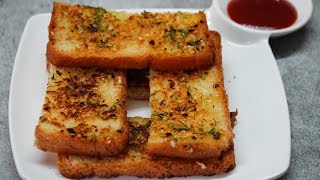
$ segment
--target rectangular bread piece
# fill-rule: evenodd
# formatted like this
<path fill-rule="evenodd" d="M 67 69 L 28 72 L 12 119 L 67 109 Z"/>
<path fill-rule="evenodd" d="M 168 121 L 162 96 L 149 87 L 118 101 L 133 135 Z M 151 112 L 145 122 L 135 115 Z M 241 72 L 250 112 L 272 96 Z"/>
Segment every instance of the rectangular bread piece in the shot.
<path fill-rule="evenodd" d="M 85 155 L 106 156 L 116 155 L 124 149 L 128 141 L 129 131 L 127 123 L 126 110 L 126 75 L 123 71 L 113 70 L 100 70 L 92 68 L 82 68 L 58 67 L 50 65 L 50 71 L 44 105 L 42 108 L 42 114 L 35 130 L 36 146 L 41 150 L 60 153 L 81 154 Z"/>
<path fill-rule="evenodd" d="M 207 69 L 203 70 L 172 72 L 163 72 L 150 70 L 150 106 L 152 110 L 150 131 L 150 135 L 147 145 L 147 149 L 150 154 L 162 156 L 185 158 L 206 158 L 219 157 L 222 151 L 229 149 L 234 136 L 231 126 L 228 107 L 228 99 L 225 91 L 222 66 L 220 34 L 212 31 L 212 40 L 215 46 L 214 51 L 216 51 L 216 59 L 215 64 Z"/>
<path fill-rule="evenodd" d="M 157 13 L 143 12 L 139 14 L 131 14 L 124 12 L 107 11 L 100 7 L 96 8 L 87 6 L 73 5 L 55 2 L 49 27 L 49 41 L 47 45 L 47 60 L 51 63 L 58 66 L 65 66 L 96 67 L 123 69 L 140 69 L 149 67 L 161 70 L 172 70 L 202 68 L 212 64 L 214 60 L 214 56 L 211 51 L 212 45 L 209 40 L 209 32 L 205 14 L 201 11 L 197 13 Z"/>
<path fill-rule="evenodd" d="M 113 157 L 102 157 L 102 158 L 83 156 L 59 154 L 57 160 L 57 165 L 62 175 L 69 178 L 77 178 L 77 179 L 91 176 L 95 176 L 107 178 L 123 175 L 143 177 L 154 178 L 161 178 L 177 176 L 182 176 L 211 175 L 224 173 L 232 170 L 235 166 L 235 160 L 233 146 L 231 146 L 227 151 L 223 152 L 220 158 L 215 158 L 198 160 L 176 159 L 172 158 L 156 157 L 151 156 L 147 154 L 145 148 L 148 137 L 148 127 L 150 124 L 149 120 L 142 118 L 136 117 L 134 118 L 128 118 L 130 127 L 129 144 L 125 151 L 117 156 Z"/>

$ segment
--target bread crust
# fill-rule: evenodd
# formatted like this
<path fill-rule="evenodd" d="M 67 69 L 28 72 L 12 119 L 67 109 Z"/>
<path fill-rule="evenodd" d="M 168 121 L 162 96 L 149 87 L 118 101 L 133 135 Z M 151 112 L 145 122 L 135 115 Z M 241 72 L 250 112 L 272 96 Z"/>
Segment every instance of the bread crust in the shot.
<path fill-rule="evenodd" d="M 122 150 L 126 147 L 126 143 L 128 140 L 128 131 L 124 124 L 122 128 L 124 131 L 124 133 L 115 137 L 108 138 L 108 140 L 89 141 L 85 141 L 80 137 L 72 137 L 68 134 L 63 134 L 59 132 L 53 133 L 48 133 L 38 125 L 35 131 L 36 142 L 35 143 L 38 148 L 44 151 L 60 153 L 76 154 L 81 155 L 107 156 L 113 156 L 118 154 L 122 152 Z"/>
<path fill-rule="evenodd" d="M 67 123 L 69 116 L 60 116 L 60 119 L 56 119 L 56 112 L 49 111 L 52 109 L 56 109 L 57 104 L 54 104 L 55 100 L 62 99 L 59 95 L 66 93 L 62 90 L 58 89 L 56 92 L 58 95 L 51 95 L 51 100 L 48 96 L 50 96 L 51 90 L 47 89 L 47 94 L 42 111 L 43 114 L 40 118 L 39 124 L 35 127 L 35 144 L 40 150 L 51 152 L 83 155 L 106 156 L 111 156 L 119 154 L 126 146 L 128 141 L 129 131 L 127 122 L 126 101 L 126 89 L 127 89 L 125 72 L 118 71 L 114 78 L 118 78 L 120 90 L 117 97 L 117 101 L 119 105 L 117 109 L 117 120 L 120 124 L 118 129 L 121 129 L 121 133 L 112 134 L 110 129 L 107 131 L 111 132 L 103 135 L 96 136 L 92 139 L 83 136 L 87 134 L 81 134 L 81 129 L 78 134 L 74 128 L 79 127 L 82 123 L 86 129 L 84 129 L 94 133 L 102 131 L 103 127 L 99 130 L 88 130 L 91 126 L 87 125 L 88 118 L 83 119 L 79 119 L 78 125 L 73 125 L 74 134 L 70 134 Z M 82 71 L 90 72 L 94 76 L 98 76 L 98 72 L 107 76 L 102 78 L 103 82 L 110 74 L 99 71 L 87 69 Z M 60 109 L 58 113 L 68 113 L 68 110 L 74 110 L 80 114 L 85 114 L 86 112 L 82 113 L 80 109 L 67 108 Z M 90 79 L 79 74 L 76 78 L 80 79 L 84 77 L 84 82 L 90 81 Z M 68 83 L 66 87 L 71 88 L 72 84 L 65 77 L 64 80 Z M 84 104 L 81 106 L 89 106 L 90 101 L 83 100 Z M 62 72 L 67 73 L 56 67 L 55 72 Z M 75 71 L 80 68 L 70 68 L 69 72 Z M 46 123 L 50 125 L 50 130 L 48 130 Z M 61 104 L 65 103 L 64 99 L 59 103 Z M 43 117 L 45 117 L 46 121 L 42 121 Z M 49 84 L 48 88 L 53 87 Z M 52 79 L 49 75 L 49 81 Z M 65 88 L 63 84 L 61 88 Z M 112 99 L 116 97 L 108 97 Z M 96 120 L 100 122 L 104 120 Z M 100 81 L 96 79 L 93 81 Z M 90 118 L 97 118 L 95 116 Z M 59 76 L 57 73 L 55 76 Z M 85 87 L 88 84 L 84 84 Z M 50 121 L 46 120 L 50 118 Z M 106 121 L 110 121 L 108 118 Z M 77 99 L 77 103 L 79 103 Z"/>
<path fill-rule="evenodd" d="M 111 57 L 103 57 L 98 54 L 93 54 L 89 53 L 87 54 L 78 52 L 74 53 L 64 53 L 56 49 L 51 41 L 47 45 L 47 54 L 46 52 L 47 61 L 57 66 L 74 67 L 97 67 L 115 69 L 140 69 L 151 68 L 155 70 L 166 71 L 170 71 L 189 70 L 197 68 L 200 69 L 204 69 L 213 64 L 214 62 L 213 54 L 211 52 L 207 52 L 201 56 L 172 56 L 160 55 L 156 57 L 149 56 L 121 57 L 109 58 Z"/>
<path fill-rule="evenodd" d="M 164 71 L 174 71 L 185 70 L 200 69 L 204 69 L 208 67 L 214 63 L 214 54 L 212 54 L 212 51 L 206 51 L 208 52 L 204 52 L 202 55 L 196 56 L 176 56 L 176 57 L 169 55 L 171 56 L 159 56 L 151 60 L 150 68 L 155 70 Z"/>
<path fill-rule="evenodd" d="M 225 173 L 235 168 L 235 160 L 233 144 L 217 158 L 187 160 L 189 159 L 168 158 L 164 157 L 150 156 L 145 150 L 146 139 L 148 138 L 148 122 L 143 126 L 135 124 L 133 118 L 129 118 L 130 130 L 131 128 L 130 138 L 127 150 L 115 157 L 106 157 L 100 158 L 94 157 L 59 154 L 57 160 L 57 165 L 62 175 L 69 178 L 81 178 L 93 176 L 108 178 L 124 175 L 151 178 L 164 178 L 168 177 L 191 176 L 204 175 L 206 176 Z M 140 119 L 142 118 L 136 117 L 134 119 Z"/>
<path fill-rule="evenodd" d="M 79 5 L 75 6 L 55 2 L 53 7 L 52 16 L 49 27 L 49 41 L 47 45 L 47 51 L 46 55 L 48 62 L 49 62 L 57 66 L 78 67 L 96 67 L 118 69 L 141 69 L 150 67 L 151 68 L 164 71 L 183 70 L 187 69 L 204 68 L 214 63 L 214 54 L 212 54 L 211 48 L 212 44 L 208 41 L 209 33 L 205 13 L 200 11 L 197 15 L 201 22 L 201 23 L 195 25 L 203 32 L 203 38 L 198 39 L 207 45 L 197 47 L 197 51 L 193 51 L 187 50 L 182 53 L 177 50 L 176 46 L 170 46 L 176 49 L 172 53 L 169 49 L 164 51 L 161 44 L 157 45 L 141 45 L 141 42 L 138 46 L 144 52 L 124 53 L 121 48 L 116 51 L 107 48 L 103 49 L 99 48 L 87 48 L 81 47 L 71 51 L 67 51 L 60 49 L 56 43 L 56 39 L 58 39 L 55 34 L 61 30 L 58 23 L 62 23 L 58 15 L 62 16 L 60 12 L 62 8 L 71 7 L 82 8 Z M 165 35 L 162 35 L 162 44 L 171 44 L 165 39 Z M 131 19 L 135 19 L 139 15 L 133 15 Z M 141 38 L 142 34 L 136 34 L 137 38 Z M 157 33 L 151 36 L 159 36 Z M 190 47 L 195 46 L 195 45 L 191 43 Z M 132 23 L 129 19 L 127 23 Z M 142 29 L 143 33 L 145 30 L 143 27 Z M 73 39 L 69 37 L 68 39 Z"/>
<path fill-rule="evenodd" d="M 139 160 L 128 163 L 118 162 L 115 160 L 95 160 L 85 163 L 85 161 L 74 162 L 75 160 L 73 155 L 59 154 L 57 161 L 57 165 L 62 175 L 68 178 L 76 179 L 94 176 L 105 178 L 109 178 L 124 175 L 141 177 L 148 178 L 163 178 L 174 177 L 197 176 L 199 175 L 208 176 L 219 174 L 226 173 L 234 169 L 236 165 L 233 146 L 230 149 L 222 153 L 221 157 L 216 159 L 192 160 L 165 158 L 156 157 Z"/>
<path fill-rule="evenodd" d="M 199 140 L 196 137 L 185 142 L 178 139 L 178 137 L 187 137 L 188 131 L 197 131 L 192 129 L 187 129 L 185 133 L 180 131 L 180 135 L 175 135 L 176 131 L 171 132 L 172 122 L 184 120 L 179 114 L 181 110 L 179 109 L 177 113 L 175 108 L 171 107 L 174 102 L 170 100 L 160 101 L 165 104 L 165 106 L 159 105 L 160 98 L 169 98 L 164 95 L 165 97 L 160 96 L 151 98 L 150 104 L 153 112 L 162 113 L 159 115 L 164 116 L 159 121 L 159 116 L 157 114 L 151 117 L 152 124 L 150 131 L 151 135 L 148 141 L 147 148 L 148 152 L 153 155 L 192 159 L 220 157 L 222 151 L 223 151 L 229 148 L 233 141 L 232 140 L 234 136 L 231 126 L 228 105 L 228 98 L 224 86 L 224 82 L 222 66 L 221 41 L 220 34 L 212 31 L 211 36 L 214 46 L 213 50 L 215 51 L 216 57 L 215 65 L 208 69 L 211 78 L 215 81 L 217 88 L 213 88 L 215 92 L 213 96 L 217 97 L 216 101 L 219 101 L 217 105 L 220 110 L 213 110 L 217 113 L 219 113 L 219 121 L 225 126 L 225 131 L 221 132 L 222 136 L 218 139 L 214 139 L 210 142 Z M 167 85 L 164 84 L 168 81 L 175 79 L 176 74 L 158 73 L 150 74 L 151 78 L 155 78 L 154 84 L 155 83 L 161 84 L 160 89 L 158 88 L 150 92 L 166 91 Z M 197 121 L 192 121 L 191 127 L 195 128 L 195 123 L 202 123 L 201 117 L 194 116 Z M 183 86 L 187 86 L 183 82 L 182 85 L 176 85 L 181 93 Z M 199 78 L 198 72 L 193 72 L 189 75 Z M 163 131 L 164 132 L 170 132 L 168 137 L 166 133 L 164 136 L 158 134 Z M 173 116 L 171 115 L 167 116 L 163 114 L 167 112 L 172 112 Z M 182 122 L 186 123 L 192 120 L 190 118 Z M 173 90 L 171 94 L 170 98 L 174 98 L 172 95 L 176 92 Z M 161 82 L 161 77 L 165 78 Z M 175 84 L 179 83 L 179 80 L 175 82 Z M 172 88 L 176 87 L 172 83 Z M 186 109 L 182 112 L 188 112 Z M 201 74 L 204 70 L 200 70 Z M 165 124 L 169 122 L 169 126 Z M 189 112 L 190 117 L 192 112 Z M 150 86 L 152 89 L 152 82 Z M 159 138 L 162 140 L 155 140 Z M 177 97 L 183 96 L 182 94 Z M 191 90 L 194 87 L 190 87 Z M 178 113 L 178 115 L 174 114 Z"/>
<path fill-rule="evenodd" d="M 155 155 L 169 157 L 175 158 L 175 157 L 179 158 L 192 159 L 203 159 L 220 157 L 222 152 L 230 147 L 233 142 L 231 138 L 227 143 L 228 144 L 210 143 L 212 144 L 196 143 L 192 144 L 192 151 L 190 151 L 190 147 L 189 147 L 185 145 L 179 145 L 179 144 L 174 147 L 173 148 L 169 141 L 167 141 L 164 143 L 148 143 L 148 153 Z"/>
<path fill-rule="evenodd" d="M 46 58 L 47 56 L 47 61 L 54 65 L 58 66 L 71 67 L 96 67 L 112 69 L 144 69 L 149 67 L 149 61 L 153 58 L 149 56 L 140 56 L 138 55 L 134 57 L 127 56 L 121 57 L 115 57 L 111 58 L 110 56 L 104 56 L 106 57 L 101 56 L 97 53 L 93 54 L 90 52 L 85 52 L 85 51 L 70 53 L 65 53 L 56 49 L 56 48 L 52 42 L 48 42 L 47 47 Z"/>

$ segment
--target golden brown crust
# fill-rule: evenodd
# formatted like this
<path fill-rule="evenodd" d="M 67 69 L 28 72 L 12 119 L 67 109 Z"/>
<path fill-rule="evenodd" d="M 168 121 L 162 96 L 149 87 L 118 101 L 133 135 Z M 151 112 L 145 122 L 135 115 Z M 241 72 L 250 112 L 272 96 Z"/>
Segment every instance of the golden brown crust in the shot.
<path fill-rule="evenodd" d="M 106 156 L 116 155 L 122 151 L 126 146 L 128 139 L 129 130 L 126 119 L 126 76 L 124 72 L 116 71 L 108 71 L 93 69 L 69 68 L 56 67 L 51 65 L 50 70 L 49 82 L 40 120 L 35 130 L 35 135 L 36 139 L 35 143 L 38 148 L 44 151 L 63 153 L 87 155 Z M 105 91 L 111 91 L 112 87 L 112 97 Z"/>
<path fill-rule="evenodd" d="M 35 131 L 36 143 L 36 147 L 44 151 L 60 153 L 76 154 L 83 155 L 107 156 L 118 155 L 126 146 L 126 143 L 128 139 L 127 135 L 128 131 L 125 127 L 123 127 L 124 133 L 115 137 L 107 139 L 111 141 L 85 141 L 80 137 L 72 137 L 68 134 L 65 133 L 63 134 L 59 132 L 49 133 L 47 132 L 39 126 L 37 126 Z"/>
<path fill-rule="evenodd" d="M 182 56 L 171 56 L 160 55 L 156 57 L 152 57 L 148 56 L 144 57 L 143 56 L 127 57 L 122 57 L 110 59 L 109 57 L 103 57 L 98 55 L 86 54 L 80 53 L 78 52 L 66 54 L 56 49 L 53 44 L 49 42 L 47 45 L 47 61 L 57 66 L 74 67 L 97 67 L 115 69 L 140 69 L 151 68 L 156 70 L 167 71 L 173 71 L 195 69 L 195 67 L 199 69 L 203 69 L 213 64 L 214 62 L 214 58 L 212 58 L 212 53 L 208 52 L 201 56 L 195 56 L 190 57 Z"/>
<path fill-rule="evenodd" d="M 131 131 L 128 149 L 121 154 L 115 157 L 109 157 L 97 158 L 93 157 L 59 154 L 57 160 L 57 165 L 62 175 L 69 178 L 82 178 L 91 176 L 95 176 L 108 178 L 123 175 L 153 178 L 159 178 L 183 176 L 212 175 L 225 173 L 231 170 L 235 167 L 235 159 L 233 145 L 231 145 L 229 149 L 223 152 L 219 158 L 204 159 L 198 160 L 176 159 L 172 158 L 158 157 L 148 155 L 145 150 L 146 139 L 148 138 L 148 124 L 145 120 L 141 120 L 141 118 L 136 117 L 134 118 L 129 118 L 129 122 Z M 141 122 L 146 122 L 143 126 L 142 127 Z M 134 123 L 135 121 L 141 123 Z"/>
<path fill-rule="evenodd" d="M 152 110 L 150 136 L 147 146 L 147 149 L 150 154 L 162 156 L 185 158 L 191 159 L 219 157 L 222 151 L 228 149 L 231 144 L 234 135 L 231 128 L 228 104 L 228 99 L 225 91 L 222 67 L 221 42 L 220 35 L 216 32 L 212 32 L 211 36 L 214 46 L 216 57 L 215 65 L 207 69 L 185 72 L 159 72 L 152 70 L 150 74 L 150 86 L 151 90 L 150 105 Z"/>
<path fill-rule="evenodd" d="M 99 8 L 86 7 L 77 5 L 71 5 L 55 2 L 49 27 L 49 41 L 47 45 L 47 60 L 51 63 L 57 66 L 98 67 L 120 69 L 141 69 L 150 67 L 159 70 L 181 70 L 207 67 L 214 62 L 214 56 L 211 50 L 212 45 L 209 40 L 209 32 L 205 15 L 202 11 L 194 14 L 182 13 L 154 13 L 144 12 L 140 14 L 128 14 L 116 12 L 116 14 Z M 90 17 L 98 17 L 95 19 L 90 19 Z M 85 16 L 87 12 L 91 16 Z M 69 47 L 66 49 L 60 46 Z M 120 13 L 121 18 L 118 17 Z M 93 23 L 93 25 L 87 25 Z"/>
<path fill-rule="evenodd" d="M 75 157 L 71 155 L 59 154 L 57 161 L 57 165 L 62 175 L 66 177 L 75 179 L 93 176 L 108 178 L 124 175 L 151 178 L 181 177 L 188 176 L 196 176 L 200 175 L 209 176 L 229 172 L 235 168 L 235 159 L 233 146 L 222 154 L 221 158 L 215 159 L 193 160 L 175 159 L 155 157 L 153 158 L 145 158 L 140 160 L 132 161 L 128 163 L 119 162 L 111 160 L 110 161 L 104 160 L 91 160 L 87 162 L 79 160 L 75 164 Z"/>
<path fill-rule="evenodd" d="M 164 156 L 169 157 L 174 157 L 190 159 L 203 159 L 217 157 L 221 156 L 221 152 L 225 150 L 227 147 L 227 150 L 232 143 L 231 139 L 227 144 L 227 146 L 223 146 L 216 143 L 208 144 L 200 143 L 196 144 L 192 144 L 192 152 L 190 152 L 190 147 L 186 145 L 181 145 L 177 144 L 174 148 L 168 141 L 163 143 L 149 143 L 148 146 L 148 152 L 154 155 Z"/>
<path fill-rule="evenodd" d="M 213 55 L 212 51 L 209 50 L 205 52 L 200 56 L 171 56 L 173 55 L 167 56 L 159 56 L 151 61 L 150 68 L 155 70 L 164 71 L 174 71 L 185 70 L 200 69 L 204 69 L 210 66 L 214 63 L 215 58 L 213 58 L 214 54 Z"/>
<path fill-rule="evenodd" d="M 96 67 L 112 69 L 143 69 L 149 67 L 149 62 L 152 58 L 147 56 L 147 57 L 136 55 L 138 56 L 132 57 L 127 57 L 129 56 L 121 57 L 111 58 L 107 56 L 103 57 L 104 56 L 97 54 L 88 53 L 84 51 L 80 52 L 66 53 L 56 49 L 56 47 L 50 41 L 47 45 L 47 51 L 46 53 L 47 61 L 57 66 L 74 67 Z"/>

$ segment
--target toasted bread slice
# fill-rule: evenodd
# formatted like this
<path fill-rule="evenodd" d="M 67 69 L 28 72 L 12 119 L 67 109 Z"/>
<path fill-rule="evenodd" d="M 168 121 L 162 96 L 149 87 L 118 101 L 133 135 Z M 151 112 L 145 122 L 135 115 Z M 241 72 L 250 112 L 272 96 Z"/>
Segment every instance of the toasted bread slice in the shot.
<path fill-rule="evenodd" d="M 128 141 L 129 131 L 126 119 L 126 78 L 124 72 L 115 70 L 101 70 L 85 68 L 86 69 L 78 68 L 58 67 L 51 65 L 50 72 L 44 105 L 43 104 L 42 113 L 35 131 L 36 145 L 39 149 L 52 152 L 76 154 L 104 156 L 116 155 L 124 149 Z"/>
<path fill-rule="evenodd" d="M 115 157 L 106 157 L 100 158 L 94 157 L 59 154 L 57 160 L 57 165 L 62 175 L 69 178 L 82 178 L 90 176 L 96 176 L 108 178 L 123 175 L 135 176 L 142 177 L 161 178 L 177 176 L 211 175 L 224 173 L 232 170 L 235 166 L 235 160 L 233 146 L 231 146 L 229 150 L 225 151 L 220 158 L 215 158 L 199 160 L 176 159 L 172 158 L 156 157 L 152 157 L 146 153 L 145 148 L 148 137 L 148 127 L 150 123 L 148 119 L 145 119 L 136 117 L 128 119 L 131 131 L 127 150 Z"/>
<path fill-rule="evenodd" d="M 85 6 L 64 4 L 55 2 L 49 27 L 49 41 L 47 45 L 47 60 L 51 63 L 58 66 L 65 66 L 96 67 L 124 69 L 140 69 L 150 67 L 161 70 L 171 70 L 200 68 L 205 67 L 213 63 L 212 45 L 209 40 L 209 32 L 205 14 L 201 11 L 197 13 L 157 13 L 143 12 L 140 14 L 130 14 L 123 12 L 107 11 L 101 8 L 96 8 Z"/>
<path fill-rule="evenodd" d="M 127 88 L 128 99 L 143 100 L 149 100 L 150 95 L 149 80 L 148 75 L 149 77 L 149 69 L 136 70 L 132 69 L 127 71 L 127 80 L 128 90 Z"/>
<path fill-rule="evenodd" d="M 163 72 L 150 70 L 150 104 L 152 111 L 150 133 L 147 148 L 149 153 L 162 156 L 185 158 L 206 158 L 219 157 L 222 151 L 227 150 L 232 143 L 234 135 L 231 126 L 228 105 L 228 101 L 224 86 L 223 71 L 222 71 L 220 35 L 216 32 L 212 32 L 212 40 L 215 46 L 216 56 L 215 65 L 206 70 L 202 70 L 177 72 Z"/>

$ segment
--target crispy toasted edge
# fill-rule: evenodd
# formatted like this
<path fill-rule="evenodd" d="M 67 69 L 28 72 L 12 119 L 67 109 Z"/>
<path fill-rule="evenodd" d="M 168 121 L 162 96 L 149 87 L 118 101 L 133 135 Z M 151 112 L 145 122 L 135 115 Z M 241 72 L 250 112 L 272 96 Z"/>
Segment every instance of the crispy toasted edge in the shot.
<path fill-rule="evenodd" d="M 161 143 L 149 143 L 148 141 L 147 150 L 150 155 L 161 156 L 175 158 L 196 159 L 216 158 L 221 156 L 222 152 L 227 150 L 233 142 L 232 138 L 227 138 L 227 140 L 226 144 L 216 143 L 193 143 L 192 149 L 184 144 L 178 144 L 173 147 L 172 146 L 169 142 Z M 232 133 L 232 137 L 233 139 L 233 135 Z"/>
<path fill-rule="evenodd" d="M 123 84 L 119 96 L 119 101 L 123 101 L 120 111 L 120 116 L 118 116 L 118 120 L 121 120 L 121 129 L 124 131 L 116 136 L 110 136 L 106 140 L 86 141 L 79 137 L 72 137 L 68 134 L 59 132 L 61 131 L 49 133 L 42 129 L 40 125 L 37 125 L 35 129 L 35 144 L 37 148 L 46 151 L 60 153 L 65 153 L 83 155 L 108 156 L 118 155 L 126 146 L 128 141 L 129 133 L 129 129 L 127 121 L 127 115 L 126 108 L 127 104 L 126 97 L 126 89 L 127 89 L 125 72 L 120 72 L 120 76 L 122 77 L 122 82 Z"/>
<path fill-rule="evenodd" d="M 192 159 L 207 158 L 219 157 L 223 151 L 229 148 L 229 146 L 233 143 L 234 133 L 233 133 L 230 121 L 227 120 L 226 123 L 228 131 L 226 135 L 227 141 L 227 145 L 219 143 L 212 143 L 208 144 L 198 143 L 200 144 L 195 143 L 191 152 L 189 147 L 184 147 L 184 144 L 179 144 L 172 146 L 169 142 L 161 143 L 152 143 L 148 141 L 147 148 L 148 153 L 161 156 Z M 222 112 L 225 116 L 226 119 L 230 119 L 228 104 L 228 97 L 225 90 L 223 82 L 224 82 L 223 72 L 222 65 L 222 52 L 221 37 L 219 33 L 211 30 L 211 42 L 212 40 L 214 45 L 213 52 L 214 50 L 216 55 L 216 59 L 213 69 L 217 71 L 218 79 L 220 79 L 222 83 L 217 91 L 222 95 L 221 100 L 222 98 L 222 106 L 224 106 L 224 112 Z"/>
<path fill-rule="evenodd" d="M 201 160 L 191 160 L 155 157 L 150 159 L 145 158 L 137 161 L 126 163 L 117 163 L 116 160 L 106 161 L 101 160 L 89 162 L 82 162 L 81 157 L 74 158 L 73 156 L 65 154 L 59 154 L 56 162 L 61 174 L 66 177 L 76 179 L 93 176 L 108 178 L 124 175 L 151 178 L 181 177 L 186 176 L 193 176 L 202 175 L 209 176 L 219 174 L 226 173 L 234 169 L 236 165 L 233 144 L 228 150 L 224 152 L 220 158 Z M 90 157 L 82 157 L 86 159 Z"/>
<path fill-rule="evenodd" d="M 204 69 L 214 63 L 214 56 L 208 47 L 208 50 L 203 52 L 203 53 L 198 55 L 182 56 L 161 55 L 153 59 L 152 59 L 151 63 L 149 67 L 152 69 L 162 71 L 174 71 L 185 70 L 200 69 Z"/>
<path fill-rule="evenodd" d="M 150 156 L 143 155 L 146 151 L 133 152 L 129 152 L 133 150 L 131 148 L 124 152 L 121 156 L 101 158 L 84 156 L 77 156 L 65 154 L 58 154 L 57 161 L 56 159 L 57 166 L 63 176 L 70 178 L 77 178 L 77 179 L 91 176 L 95 176 L 107 178 L 123 175 L 153 178 L 161 178 L 179 176 L 212 175 L 226 173 L 235 168 L 236 164 L 235 163 L 234 147 L 233 142 L 229 149 L 223 152 L 219 158 L 201 159 L 195 159 L 191 160 L 185 159 Z M 142 156 L 138 155 L 142 153 Z"/>
<path fill-rule="evenodd" d="M 127 56 L 111 58 L 111 56 L 99 56 L 99 54 L 95 54 L 89 53 L 85 54 L 85 56 L 79 56 L 77 51 L 70 53 L 65 53 L 57 49 L 50 40 L 47 45 L 47 54 L 46 52 L 47 61 L 57 66 L 74 67 L 95 67 L 115 69 L 143 69 L 149 67 L 149 59 L 152 59 L 148 56 L 125 57 Z"/>
<path fill-rule="evenodd" d="M 66 4 L 54 2 L 51 21 L 48 28 L 49 30 L 49 41 L 47 44 L 47 50 L 46 55 L 47 61 L 57 66 L 64 66 L 71 67 L 75 66 L 80 67 L 99 67 L 103 68 L 124 69 L 142 69 L 150 67 L 154 69 L 166 71 L 179 70 L 199 68 L 204 68 L 214 63 L 214 56 L 211 51 L 211 47 L 205 49 L 202 53 L 197 55 L 193 54 L 186 56 L 175 56 L 171 54 L 166 54 L 164 53 L 157 56 L 152 56 L 147 54 L 143 55 L 138 55 L 138 54 L 134 57 L 126 56 L 126 55 L 115 57 L 109 54 L 105 54 L 101 55 L 99 54 L 85 53 L 81 52 L 79 56 L 79 50 L 74 50 L 71 52 L 64 52 L 54 45 L 53 36 L 57 22 L 60 22 L 56 15 L 59 7 Z M 201 16 L 206 16 L 201 10 L 198 14 Z M 204 32 L 209 36 L 209 29 L 208 32 Z M 208 46 L 213 46 L 210 42 Z"/>

